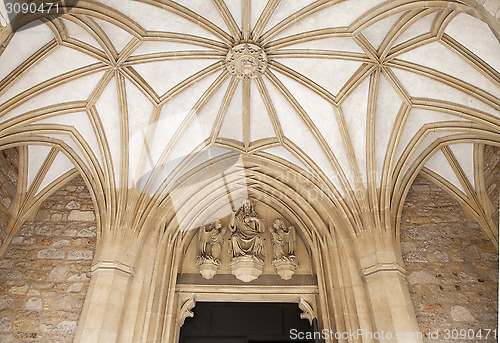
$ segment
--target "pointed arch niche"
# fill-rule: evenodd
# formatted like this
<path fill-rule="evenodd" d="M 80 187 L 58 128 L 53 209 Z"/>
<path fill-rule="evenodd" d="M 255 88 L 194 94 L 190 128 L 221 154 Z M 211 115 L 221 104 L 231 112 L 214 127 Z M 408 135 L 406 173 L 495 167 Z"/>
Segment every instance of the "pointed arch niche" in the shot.
<path fill-rule="evenodd" d="M 317 317 L 319 330 L 325 329 L 344 332 L 361 328 L 372 331 L 373 323 L 367 294 L 353 243 L 346 232 L 342 233 L 343 227 L 335 205 L 313 177 L 288 162 L 260 154 L 251 156 L 241 155 L 240 164 L 230 163 L 219 180 L 199 176 L 209 170 L 205 164 L 186 173 L 175 183 L 184 189 L 174 199 L 172 190 L 163 205 L 162 223 L 145 238 L 127 300 L 121 332 L 121 341 L 177 342 L 181 328 L 186 318 L 194 316 L 192 310 L 198 302 L 242 302 L 297 303 L 302 311 L 301 317 L 311 322 Z M 265 221 L 263 236 L 266 256 L 262 273 L 257 279 L 245 283 L 231 274 L 229 240 L 231 233 L 228 226 L 232 211 L 236 211 L 247 198 L 254 203 L 256 213 Z M 274 255 L 269 228 L 278 217 L 288 226 L 296 228 L 296 255 L 298 266 L 291 278 L 287 280 L 280 277 L 272 263 Z M 208 279 L 204 278 L 196 265 L 198 252 L 198 230 L 202 225 L 213 223 L 218 218 L 226 229 L 222 242 L 222 251 L 216 275 Z M 225 154 L 212 159 L 209 167 L 217 171 L 217 165 L 226 163 L 235 155 Z"/>

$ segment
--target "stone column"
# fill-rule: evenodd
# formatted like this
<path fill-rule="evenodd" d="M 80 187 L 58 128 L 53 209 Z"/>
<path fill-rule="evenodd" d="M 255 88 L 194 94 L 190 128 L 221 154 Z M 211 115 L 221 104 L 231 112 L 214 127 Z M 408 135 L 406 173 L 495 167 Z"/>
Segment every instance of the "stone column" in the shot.
<path fill-rule="evenodd" d="M 380 342 L 409 342 L 407 343 L 423 342 L 422 336 L 419 329 L 408 288 L 404 269 L 398 263 L 392 262 L 385 263 L 381 262 L 362 269 L 362 274 L 365 279 L 373 314 L 376 329 L 376 333 L 380 335 Z"/>
<path fill-rule="evenodd" d="M 122 254 L 121 258 L 117 258 L 119 254 L 113 254 L 114 259 L 107 254 L 109 258 L 102 257 L 94 264 L 89 288 L 77 330 L 74 343 L 115 343 L 121 327 L 124 306 L 130 283 L 134 273 L 132 265 L 134 260 L 133 256 Z"/>

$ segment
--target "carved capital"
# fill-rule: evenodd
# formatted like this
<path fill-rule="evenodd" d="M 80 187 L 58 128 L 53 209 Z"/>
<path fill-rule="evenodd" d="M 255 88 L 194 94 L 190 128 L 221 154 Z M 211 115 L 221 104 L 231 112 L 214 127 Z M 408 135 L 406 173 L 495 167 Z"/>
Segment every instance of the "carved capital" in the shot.
<path fill-rule="evenodd" d="M 131 277 L 134 275 L 134 268 L 125 264 L 124 264 L 119 261 L 99 261 L 99 262 L 93 265 L 91 269 L 91 273 L 93 274 L 98 271 L 108 270 L 112 270 L 121 272 Z"/>
<path fill-rule="evenodd" d="M 371 275 L 382 272 L 397 272 L 404 276 L 406 272 L 404 268 L 400 265 L 398 263 L 392 262 L 388 262 L 390 263 L 377 263 L 362 269 L 361 272 L 363 276 L 365 278 Z"/>

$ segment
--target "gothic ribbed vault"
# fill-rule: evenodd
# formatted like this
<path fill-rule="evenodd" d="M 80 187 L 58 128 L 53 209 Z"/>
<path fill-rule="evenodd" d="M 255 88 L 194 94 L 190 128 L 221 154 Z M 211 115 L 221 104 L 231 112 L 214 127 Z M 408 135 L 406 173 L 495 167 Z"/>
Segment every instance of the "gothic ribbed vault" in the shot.
<path fill-rule="evenodd" d="M 482 144 L 500 144 L 500 58 L 498 20 L 473 0 L 436 1 L 373 1 L 187 0 L 81 0 L 69 13 L 57 18 L 27 18 L 42 21 L 38 26 L 13 34 L 10 28 L 3 29 L 0 63 L 0 146 L 21 146 L 21 177 L 17 202 L 21 220 L 36 211 L 36 204 L 67 180 L 80 172 L 89 184 L 97 206 L 98 221 L 105 227 L 137 226 L 170 195 L 180 177 L 209 159 L 234 152 L 262 163 L 285 163 L 308 177 L 340 211 L 354 234 L 363 228 L 380 227 L 397 232 L 397 218 L 409 186 L 418 172 L 435 180 L 451 192 L 480 223 L 488 235 L 496 240 L 498 235 L 488 215 L 491 210 L 483 189 Z M 236 45 L 249 44 L 260 52 L 232 63 Z M 136 210 L 126 217 L 119 212 L 123 207 Z"/>

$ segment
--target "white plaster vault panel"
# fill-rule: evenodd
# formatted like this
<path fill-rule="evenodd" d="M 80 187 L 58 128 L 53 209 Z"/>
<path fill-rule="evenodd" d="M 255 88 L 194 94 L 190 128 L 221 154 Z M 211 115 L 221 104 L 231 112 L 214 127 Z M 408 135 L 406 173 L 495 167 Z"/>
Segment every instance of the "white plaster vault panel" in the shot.
<path fill-rule="evenodd" d="M 226 54 L 239 40 L 212 2 L 179 0 L 178 4 L 185 6 L 183 17 L 168 9 L 130 0 L 99 1 L 121 13 L 140 27 L 137 32 L 126 24 L 119 27 L 111 20 L 92 18 L 106 34 L 118 55 L 112 58 L 100 42 L 75 21 L 63 16 L 61 20 L 69 36 L 93 46 L 95 51 L 79 49 L 65 42 L 12 79 L 4 79 L 0 89 L 0 123 L 27 118 L 49 105 L 53 109 L 63 103 L 65 109 L 49 118 L 32 119 L 21 124 L 28 131 L 31 124 L 42 124 L 49 128 L 59 124 L 74 127 L 84 140 L 84 149 L 89 149 L 97 159 L 90 162 L 70 136 L 52 132 L 44 136 L 60 139 L 72 148 L 91 179 L 98 180 L 103 173 L 112 177 L 115 187 L 121 187 L 122 180 L 128 180 L 128 187 L 142 189 L 154 170 L 159 172 L 147 192 L 163 192 L 160 186 L 183 161 L 199 150 L 216 145 L 241 153 L 266 152 L 285 159 L 306 171 L 326 177 L 341 195 L 356 188 L 355 182 L 359 177 L 364 188 L 368 186 L 367 174 L 376 173 L 376 187 L 383 187 L 381 175 L 390 164 L 385 165 L 395 148 L 397 160 L 421 126 L 446 121 L 457 121 L 466 126 L 481 123 L 479 116 L 488 116 L 491 130 L 498 116 L 500 89 L 494 78 L 500 66 L 500 46 L 487 24 L 465 13 L 458 13 L 443 31 L 464 46 L 491 67 L 468 61 L 438 38 L 414 46 L 395 58 L 379 61 L 372 53 L 404 15 L 398 8 L 389 15 L 381 15 L 357 31 L 351 31 L 369 17 L 364 15 L 383 1 L 348 0 L 319 8 L 312 6 L 308 14 L 281 30 L 283 20 L 312 4 L 309 0 L 281 1 L 262 30 L 262 35 L 274 28 L 280 28 L 265 41 L 272 46 L 277 39 L 305 33 L 302 40 L 293 41 L 286 47 L 269 50 L 267 69 L 259 88 L 256 80 L 250 80 L 249 101 L 245 100 L 243 81 L 239 81 L 231 97 L 227 89 L 234 84 L 224 65 Z M 55 38 L 48 25 L 42 24 L 32 29 L 16 33 L 0 57 L 0 79 L 6 77 L 33 54 Z M 442 9 L 434 8 L 430 13 L 409 26 L 392 46 L 431 31 L 431 25 Z M 452 151 L 472 183 L 471 145 L 452 145 Z M 426 147 L 448 133 L 433 133 L 424 138 L 406 162 L 404 170 L 414 161 L 421 161 Z M 244 16 L 240 1 L 226 0 L 226 4 L 239 30 L 243 29 Z M 51 78 L 89 66 L 95 69 L 77 76 L 71 81 L 40 85 Z M 263 0 L 251 0 L 249 21 L 253 30 L 267 3 Z M 457 110 L 466 106 L 473 109 L 470 116 L 438 112 L 430 103 L 444 104 Z M 431 158 L 426 165 L 439 174 L 453 179 L 446 166 Z M 326 34 L 307 39 L 307 31 L 341 27 L 341 34 Z M 401 108 L 409 105 L 409 115 L 399 132 L 395 132 Z M 66 163 L 53 163 L 49 175 L 61 175 L 70 168 Z M 192 35 L 171 40 L 164 38 L 172 33 Z M 30 156 L 30 164 L 40 166 L 40 156 Z M 471 90 L 459 90 L 459 80 L 466 82 Z M 134 49 L 123 49 L 132 40 L 138 40 Z M 142 63 L 127 60 L 142 56 Z M 430 74 L 434 70 L 441 73 L 438 79 Z M 415 66 L 401 67 L 406 60 Z M 276 62 L 291 70 L 285 73 Z M 259 45 L 260 37 L 253 37 L 253 43 Z M 368 133 L 374 131 L 374 140 L 369 140 Z M 36 171 L 32 170 L 29 174 L 30 183 Z M 424 104 L 414 109 L 416 100 Z M 199 77 L 186 80 L 203 70 Z"/>

